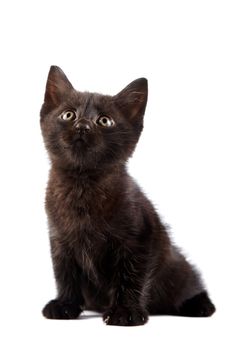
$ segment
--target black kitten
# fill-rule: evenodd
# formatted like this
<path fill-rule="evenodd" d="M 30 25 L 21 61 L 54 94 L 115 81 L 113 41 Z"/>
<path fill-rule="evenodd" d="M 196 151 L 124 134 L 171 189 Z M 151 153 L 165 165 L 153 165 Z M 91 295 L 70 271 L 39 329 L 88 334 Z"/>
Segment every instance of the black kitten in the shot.
<path fill-rule="evenodd" d="M 166 229 L 152 205 L 134 181 L 127 173 L 125 164 L 133 152 L 143 128 L 143 120 L 147 99 L 147 80 L 143 78 L 135 80 L 115 96 L 108 96 L 92 93 L 83 93 L 76 91 L 60 68 L 52 66 L 49 73 L 46 89 L 44 103 L 41 110 L 41 126 L 45 144 L 51 160 L 51 168 L 46 197 L 46 207 L 49 225 L 52 257 L 58 293 L 56 299 L 49 302 L 43 309 L 43 315 L 48 318 L 59 319 L 76 319 L 85 308 L 103 313 L 103 318 L 107 325 L 131 326 L 145 324 L 149 314 L 160 314 L 190 316 L 211 316 L 216 309 L 210 300 L 197 272 L 171 242 Z"/>

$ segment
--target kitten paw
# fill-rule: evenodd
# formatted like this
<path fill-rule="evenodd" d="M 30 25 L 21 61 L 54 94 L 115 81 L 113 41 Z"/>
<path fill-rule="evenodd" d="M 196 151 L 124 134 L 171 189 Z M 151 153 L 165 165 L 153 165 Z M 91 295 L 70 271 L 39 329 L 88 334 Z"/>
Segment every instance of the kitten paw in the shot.
<path fill-rule="evenodd" d="M 82 311 L 80 307 L 78 305 L 71 302 L 64 302 L 57 299 L 53 300 L 52 300 L 47 304 L 46 304 L 42 311 L 43 316 L 49 319 L 76 319 Z"/>
<path fill-rule="evenodd" d="M 107 325 L 126 326 L 137 326 L 145 324 L 148 320 L 148 313 L 145 311 L 147 310 L 129 308 L 125 307 L 115 307 L 117 308 L 108 311 L 103 315 L 103 319 L 104 321 Z"/>
<path fill-rule="evenodd" d="M 179 312 L 179 315 L 183 316 L 198 317 L 207 317 L 212 315 L 215 311 L 216 310 L 214 305 L 209 298 L 207 292 L 203 292 L 199 294 L 190 299 L 186 300 L 182 305 Z"/>

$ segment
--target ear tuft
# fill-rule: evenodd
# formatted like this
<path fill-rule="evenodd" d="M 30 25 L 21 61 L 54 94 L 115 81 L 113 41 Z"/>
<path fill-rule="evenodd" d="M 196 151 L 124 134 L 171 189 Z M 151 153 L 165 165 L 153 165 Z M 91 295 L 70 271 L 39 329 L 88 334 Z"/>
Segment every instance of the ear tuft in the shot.
<path fill-rule="evenodd" d="M 145 112 L 147 102 L 148 92 L 148 83 L 146 78 L 140 78 L 135 80 L 125 87 L 121 92 L 114 96 L 114 99 L 118 106 L 123 112 L 128 119 L 135 120 L 142 119 Z"/>

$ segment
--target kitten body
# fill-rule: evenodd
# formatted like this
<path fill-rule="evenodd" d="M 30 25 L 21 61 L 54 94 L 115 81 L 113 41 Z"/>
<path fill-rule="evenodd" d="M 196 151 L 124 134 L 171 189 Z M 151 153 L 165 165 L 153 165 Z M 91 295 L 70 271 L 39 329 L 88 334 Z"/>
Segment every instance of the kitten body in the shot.
<path fill-rule="evenodd" d="M 107 324 L 128 326 L 145 324 L 149 314 L 164 314 L 190 316 L 210 316 L 216 309 L 210 300 L 198 273 L 171 242 L 166 229 L 152 205 L 135 182 L 127 173 L 126 162 L 133 152 L 143 127 L 143 120 L 147 99 L 147 81 L 143 78 L 136 80 L 115 96 L 108 96 L 76 91 L 60 68 L 52 66 L 50 70 L 47 83 L 44 103 L 41 110 L 41 126 L 45 144 L 51 160 L 51 167 L 46 196 L 46 209 L 48 217 L 52 258 L 58 294 L 56 299 L 49 302 L 43 309 L 44 316 L 48 318 L 63 319 L 77 318 L 84 309 L 94 310 L 103 313 L 103 318 Z"/>

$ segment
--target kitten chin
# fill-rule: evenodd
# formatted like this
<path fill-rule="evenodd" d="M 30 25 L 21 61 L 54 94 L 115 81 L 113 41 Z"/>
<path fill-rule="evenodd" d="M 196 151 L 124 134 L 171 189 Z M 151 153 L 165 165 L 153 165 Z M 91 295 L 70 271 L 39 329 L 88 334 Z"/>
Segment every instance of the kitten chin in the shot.
<path fill-rule="evenodd" d="M 143 128 L 143 119 L 146 107 L 148 90 L 145 77 L 135 80 L 114 96 L 102 95 L 94 93 L 76 91 L 60 68 L 52 65 L 48 77 L 44 101 L 41 111 L 41 128 L 44 140 L 51 162 L 51 167 L 46 194 L 46 206 L 50 235 L 51 253 L 58 295 L 43 308 L 43 316 L 52 319 L 76 319 L 85 308 L 103 313 L 103 321 L 108 325 L 129 326 L 144 325 L 148 320 L 148 316 L 161 314 L 197 317 L 211 316 L 215 310 L 198 272 L 172 243 L 166 228 L 152 204 L 127 172 L 126 163 L 134 150 Z"/>

